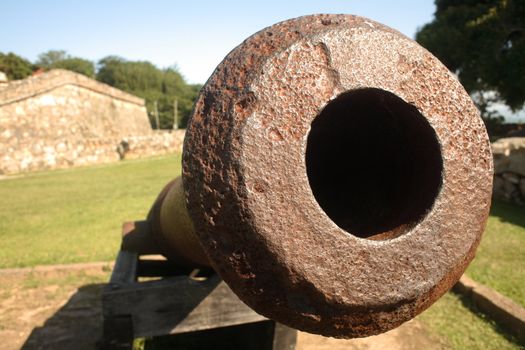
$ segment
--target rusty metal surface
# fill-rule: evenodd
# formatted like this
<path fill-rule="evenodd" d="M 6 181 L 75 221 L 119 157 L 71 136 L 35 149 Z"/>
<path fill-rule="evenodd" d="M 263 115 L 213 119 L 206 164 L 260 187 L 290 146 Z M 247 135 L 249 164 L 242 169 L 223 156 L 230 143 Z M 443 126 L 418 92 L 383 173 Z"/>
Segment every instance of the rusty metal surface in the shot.
<path fill-rule="evenodd" d="M 217 68 L 202 90 L 187 129 L 183 157 L 183 179 L 188 209 L 200 239 L 214 267 L 237 295 L 257 312 L 295 328 L 334 337 L 363 337 L 387 331 L 410 319 L 428 307 L 456 282 L 474 255 L 488 216 L 492 181 L 492 161 L 488 138 L 475 106 L 459 83 L 436 58 L 412 41 L 396 31 L 368 19 L 347 15 L 314 15 L 282 22 L 256 33 L 231 52 Z M 309 184 L 305 162 L 306 145 L 311 123 L 327 103 L 342 93 L 360 88 L 376 88 L 391 92 L 418 109 L 435 132 L 442 156 L 442 184 L 433 205 L 423 218 L 395 238 L 378 240 L 360 238 L 337 226 L 317 203 Z"/>

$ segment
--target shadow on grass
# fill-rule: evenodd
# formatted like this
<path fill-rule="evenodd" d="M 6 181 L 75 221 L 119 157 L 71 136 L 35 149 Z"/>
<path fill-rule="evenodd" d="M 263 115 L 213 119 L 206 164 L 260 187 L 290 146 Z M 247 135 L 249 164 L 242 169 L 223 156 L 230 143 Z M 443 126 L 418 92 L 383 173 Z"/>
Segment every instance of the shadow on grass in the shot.
<path fill-rule="evenodd" d="M 491 208 L 490 215 L 496 217 L 500 218 L 501 222 L 506 222 L 520 226 L 525 228 L 525 207 L 522 207 L 512 204 L 496 200 L 494 200 Z"/>
<path fill-rule="evenodd" d="M 521 341 L 511 334 L 504 328 L 494 321 L 486 314 L 480 311 L 477 307 L 468 296 L 455 292 L 454 293 L 459 299 L 463 305 L 465 307 L 478 317 L 488 322 L 493 326 L 495 331 L 497 332 L 507 340 L 510 342 L 518 345 L 525 349 L 525 343 Z"/>
<path fill-rule="evenodd" d="M 86 349 L 96 349 L 102 334 L 102 328 L 101 291 L 104 284 L 89 284 L 79 288 L 75 294 L 54 315 L 47 319 L 43 326 L 34 328 L 21 349 L 25 350 L 42 349 L 51 349 L 56 350 L 69 349 L 81 350 Z"/>

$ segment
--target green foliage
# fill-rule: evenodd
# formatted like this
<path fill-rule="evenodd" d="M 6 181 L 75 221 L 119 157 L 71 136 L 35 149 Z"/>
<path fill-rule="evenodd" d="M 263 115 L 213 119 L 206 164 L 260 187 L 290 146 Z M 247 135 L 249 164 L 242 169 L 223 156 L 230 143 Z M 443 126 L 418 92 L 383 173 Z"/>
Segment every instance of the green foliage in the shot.
<path fill-rule="evenodd" d="M 81 58 L 77 58 L 71 57 L 73 58 L 68 58 L 61 61 L 55 63 L 51 68 L 59 68 L 68 70 L 76 72 L 84 75 L 91 78 L 95 78 L 95 69 L 94 64 L 90 61 Z"/>
<path fill-rule="evenodd" d="M 6 74 L 9 80 L 14 80 L 23 79 L 31 75 L 33 71 L 33 65 L 27 60 L 13 53 L 4 54 L 0 52 L 0 71 Z"/>
<path fill-rule="evenodd" d="M 56 68 L 65 69 L 76 72 L 82 74 L 91 78 L 95 78 L 95 68 L 94 63 L 90 61 L 85 59 L 71 56 L 66 53 L 66 51 L 60 50 L 51 50 L 46 52 L 39 55 L 39 58 L 35 64 L 47 70 Z"/>
<path fill-rule="evenodd" d="M 416 35 L 416 40 L 440 59 L 452 72 L 456 73 L 468 92 L 473 94 L 484 119 L 494 119 L 495 115 L 491 113 L 486 107 L 495 101 L 502 100 L 513 110 L 522 108 L 525 101 L 525 2 L 521 0 L 435 0 L 437 8 L 434 20 L 420 29 Z M 488 98 L 483 93 L 489 91 L 493 91 L 497 94 Z"/>
<path fill-rule="evenodd" d="M 66 51 L 62 50 L 50 50 L 48 51 L 40 54 L 36 63 L 39 66 L 43 67 L 48 68 L 52 67 L 56 63 L 68 58 Z"/>
<path fill-rule="evenodd" d="M 200 85 L 188 85 L 175 66 L 162 70 L 153 65 L 152 63 L 144 61 L 128 61 L 122 58 L 114 56 L 109 56 L 99 61 L 98 65 L 97 80 L 136 95 L 145 99 L 148 112 L 153 127 L 156 127 L 155 115 L 155 109 L 154 105 L 156 100 L 160 126 L 160 128 L 172 128 L 174 119 L 174 103 L 177 99 L 178 107 L 179 127 L 185 127 L 192 109 L 193 103 L 200 89 Z"/>

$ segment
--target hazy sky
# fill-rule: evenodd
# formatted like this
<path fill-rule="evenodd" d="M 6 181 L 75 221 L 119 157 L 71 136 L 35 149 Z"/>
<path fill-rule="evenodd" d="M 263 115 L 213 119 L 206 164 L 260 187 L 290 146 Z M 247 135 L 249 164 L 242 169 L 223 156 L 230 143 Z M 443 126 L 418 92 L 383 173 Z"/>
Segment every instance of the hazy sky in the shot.
<path fill-rule="evenodd" d="M 0 14 L 0 52 L 13 52 L 33 61 L 43 52 L 52 49 L 62 49 L 73 55 L 96 61 L 108 55 L 117 55 L 130 60 L 148 60 L 162 68 L 176 64 L 190 83 L 204 83 L 215 67 L 227 53 L 256 31 L 280 21 L 298 16 L 317 13 L 347 13 L 368 17 L 398 30 L 413 38 L 416 29 L 432 19 L 435 8 L 433 0 L 403 0 L 399 1 L 377 0 L 303 0 L 229 1 L 225 0 L 163 1 L 106 1 L 92 0 L 88 1 L 60 0 L 10 0 L 2 2 Z"/>

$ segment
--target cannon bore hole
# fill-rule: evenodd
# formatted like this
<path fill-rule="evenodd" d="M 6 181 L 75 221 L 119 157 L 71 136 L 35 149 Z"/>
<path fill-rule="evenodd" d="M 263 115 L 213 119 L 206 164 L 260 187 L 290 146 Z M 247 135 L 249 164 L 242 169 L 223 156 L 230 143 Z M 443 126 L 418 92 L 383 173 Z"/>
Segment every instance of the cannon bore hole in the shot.
<path fill-rule="evenodd" d="M 306 157 L 307 174 L 312 191 L 319 205 L 336 225 L 357 237 L 378 240 L 390 239 L 404 234 L 427 214 L 432 207 L 441 187 L 443 166 L 439 142 L 433 128 L 417 109 L 392 93 L 380 89 L 366 88 L 345 92 L 330 102 L 313 121 L 307 142 Z"/>

